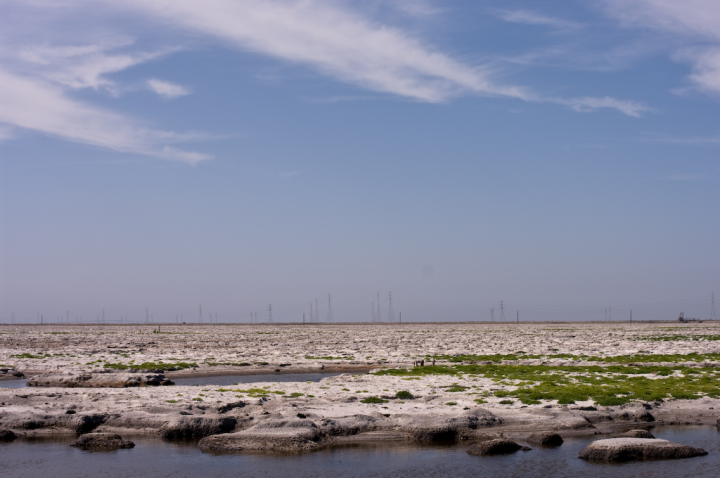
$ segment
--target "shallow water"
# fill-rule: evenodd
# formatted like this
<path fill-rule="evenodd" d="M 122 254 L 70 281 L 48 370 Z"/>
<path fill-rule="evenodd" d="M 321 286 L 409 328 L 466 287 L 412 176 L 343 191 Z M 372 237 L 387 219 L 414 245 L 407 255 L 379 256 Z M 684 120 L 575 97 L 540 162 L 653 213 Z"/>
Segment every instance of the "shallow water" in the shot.
<path fill-rule="evenodd" d="M 569 439 L 560 447 L 553 449 L 534 447 L 532 451 L 492 457 L 474 457 L 466 454 L 467 445 L 413 447 L 406 444 L 382 444 L 343 448 L 297 455 L 246 454 L 228 455 L 214 455 L 200 452 L 193 442 L 165 442 L 158 438 L 123 436 L 137 443 L 134 449 L 109 452 L 87 452 L 68 446 L 74 439 L 20 439 L 8 444 L 0 444 L 0 476 L 12 478 L 46 476 L 57 478 L 84 477 L 116 478 L 133 477 L 300 477 L 330 476 L 334 478 L 419 476 L 426 477 L 515 477 L 592 478 L 607 477 L 628 478 L 641 476 L 645 478 L 676 477 L 708 478 L 720 475 L 720 434 L 715 427 L 658 427 L 651 430 L 656 437 L 703 448 L 709 452 L 709 456 L 680 460 L 633 463 L 614 465 L 589 463 L 577 458 L 578 452 L 594 438 Z"/>
<path fill-rule="evenodd" d="M 318 382 L 324 378 L 340 375 L 348 372 L 331 372 L 323 373 L 280 373 L 268 374 L 246 375 L 226 375 L 199 377 L 183 378 L 173 378 L 172 381 L 179 386 L 204 385 L 232 385 L 238 383 L 273 382 Z"/>
<path fill-rule="evenodd" d="M 281 373 L 249 375 L 227 375 L 209 376 L 185 378 L 173 378 L 172 380 L 177 386 L 232 385 L 238 383 L 273 382 L 318 382 L 324 378 L 339 375 L 349 372 L 320 372 L 318 373 Z M 21 379 L 17 380 L 8 380 L 0 381 L 0 388 L 24 388 L 29 379 Z"/>
<path fill-rule="evenodd" d="M 27 377 L 26 379 L 8 380 L 4 380 L 0 381 L 0 388 L 24 388 L 25 386 L 28 381 Z"/>

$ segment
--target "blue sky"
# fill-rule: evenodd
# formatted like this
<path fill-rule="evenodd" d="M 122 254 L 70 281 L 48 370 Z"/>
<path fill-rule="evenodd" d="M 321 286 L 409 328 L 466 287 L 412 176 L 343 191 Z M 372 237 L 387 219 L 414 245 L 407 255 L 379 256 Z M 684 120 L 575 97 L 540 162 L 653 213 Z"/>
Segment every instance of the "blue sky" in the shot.
<path fill-rule="evenodd" d="M 711 292 L 720 292 L 720 192 L 720 5 L 711 0 L 518 1 L 314 1 L 230 0 L 7 1 L 0 6 L 0 321 L 77 319 L 144 320 L 147 307 L 154 321 L 197 320 L 199 305 L 222 321 L 266 320 L 272 303 L 274 321 L 298 321 L 317 298 L 324 321 L 330 293 L 335 321 L 370 320 L 379 294 L 382 315 L 387 318 L 389 292 L 393 292 L 393 309 L 406 320 L 488 320 L 503 300 L 507 317 L 535 320 L 602 320 L 610 307 L 614 318 L 674 319 L 678 315 L 709 317 Z"/>

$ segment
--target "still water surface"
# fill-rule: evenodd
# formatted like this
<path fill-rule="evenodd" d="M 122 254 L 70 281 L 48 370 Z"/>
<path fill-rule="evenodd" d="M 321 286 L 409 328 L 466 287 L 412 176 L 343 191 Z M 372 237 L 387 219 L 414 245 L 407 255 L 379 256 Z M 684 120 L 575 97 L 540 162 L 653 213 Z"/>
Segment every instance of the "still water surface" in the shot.
<path fill-rule="evenodd" d="M 83 477 L 104 478 L 149 477 L 299 477 L 324 477 L 341 478 L 364 477 L 488 477 L 589 478 L 612 477 L 622 478 L 641 477 L 645 478 L 676 477 L 708 478 L 720 476 L 720 434 L 715 427 L 657 427 L 652 430 L 656 437 L 703 448 L 709 452 L 709 456 L 680 460 L 633 463 L 614 465 L 589 463 L 577 458 L 578 452 L 593 439 L 569 439 L 560 447 L 551 450 L 534 447 L 532 451 L 492 457 L 472 457 L 465 452 L 467 445 L 411 447 L 405 444 L 384 444 L 336 449 L 297 455 L 245 454 L 229 455 L 216 455 L 200 452 L 193 442 L 167 442 L 157 438 L 123 436 L 136 442 L 135 449 L 106 452 L 88 452 L 68 446 L 74 439 L 20 439 L 8 444 L 0 444 L 0 475 L 7 478 L 47 476 L 57 478 Z"/>
<path fill-rule="evenodd" d="M 281 373 L 249 375 L 224 375 L 183 378 L 173 378 L 172 381 L 179 386 L 232 385 L 238 383 L 271 382 L 318 382 L 322 379 L 327 377 L 336 376 L 346 372 L 320 372 L 318 373 Z M 17 380 L 6 380 L 0 381 L 0 388 L 24 388 L 29 379 L 21 379 Z"/>

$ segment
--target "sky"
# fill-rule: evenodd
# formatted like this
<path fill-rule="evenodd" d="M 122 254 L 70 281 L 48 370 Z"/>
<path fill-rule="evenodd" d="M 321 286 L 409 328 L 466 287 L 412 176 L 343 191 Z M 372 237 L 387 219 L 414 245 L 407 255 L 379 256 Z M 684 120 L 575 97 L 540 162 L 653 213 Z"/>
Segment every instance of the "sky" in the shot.
<path fill-rule="evenodd" d="M 180 321 L 273 322 L 400 320 L 407 321 L 630 320 L 673 320 L 679 316 L 710 318 L 712 294 L 720 291 L 720 4 L 714 0 L 495 1 L 491 0 L 123 0 L 4 0 L 0 5 L 0 322 L 173 322 Z"/>

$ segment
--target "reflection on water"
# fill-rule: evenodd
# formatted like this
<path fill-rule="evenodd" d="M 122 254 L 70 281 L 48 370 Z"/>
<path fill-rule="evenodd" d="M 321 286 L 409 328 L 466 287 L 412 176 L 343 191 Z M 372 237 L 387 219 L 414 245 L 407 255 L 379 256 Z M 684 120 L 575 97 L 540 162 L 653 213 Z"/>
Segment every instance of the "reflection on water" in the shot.
<path fill-rule="evenodd" d="M 247 454 L 217 456 L 200 452 L 193 442 L 165 442 L 158 438 L 122 436 L 135 441 L 135 449 L 108 452 L 88 452 L 68 446 L 73 438 L 20 440 L 7 444 L 0 444 L 0 476 L 9 478 L 47 476 L 58 478 L 81 477 L 121 478 L 126 477 L 319 477 L 347 478 L 358 477 L 513 477 L 594 478 L 607 477 L 620 478 L 641 477 L 645 478 L 676 477 L 708 478 L 718 476 L 720 467 L 720 433 L 713 427 L 656 427 L 652 431 L 657 437 L 706 449 L 710 455 L 690 459 L 609 465 L 589 463 L 577 458 L 579 452 L 593 438 L 569 439 L 560 447 L 553 449 L 535 448 L 531 451 L 493 457 L 474 457 L 466 454 L 467 445 L 413 447 L 406 444 L 383 444 L 342 448 L 298 455 Z"/>
<path fill-rule="evenodd" d="M 10 380 L 4 380 L 0 381 L 0 388 L 24 388 L 25 386 L 28 381 L 27 377 L 26 379 Z"/>
<path fill-rule="evenodd" d="M 328 372 L 326 373 L 284 373 L 249 375 L 228 375 L 204 377 L 180 378 L 172 378 L 172 380 L 177 386 L 206 385 L 232 385 L 236 383 L 277 382 L 319 382 L 321 379 L 342 374 L 348 372 Z"/>

